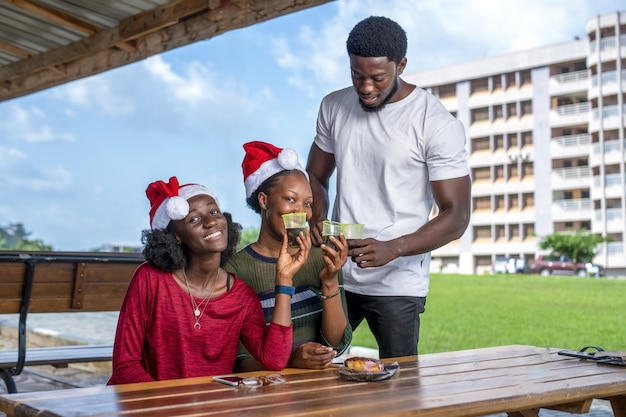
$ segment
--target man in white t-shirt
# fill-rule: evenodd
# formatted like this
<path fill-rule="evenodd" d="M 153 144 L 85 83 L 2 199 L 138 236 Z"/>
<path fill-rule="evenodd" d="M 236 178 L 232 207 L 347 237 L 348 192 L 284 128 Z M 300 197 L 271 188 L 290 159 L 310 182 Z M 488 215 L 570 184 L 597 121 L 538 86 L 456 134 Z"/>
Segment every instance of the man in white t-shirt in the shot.
<path fill-rule="evenodd" d="M 319 110 L 316 136 L 310 151 L 307 167 L 314 197 L 311 225 L 314 244 L 321 244 L 321 221 L 327 217 L 329 205 L 328 186 L 331 175 L 337 168 L 337 187 L 332 219 L 345 223 L 364 223 L 364 237 L 349 250 L 350 259 L 344 267 L 344 280 L 350 322 L 355 329 L 365 318 L 377 341 L 381 358 L 416 355 L 419 336 L 420 315 L 424 310 L 429 284 L 430 252 L 461 236 L 468 225 L 470 214 L 471 183 L 465 146 L 466 136 L 462 124 L 449 113 L 434 96 L 400 78 L 407 64 L 406 53 L 407 41 L 405 32 L 397 23 L 385 17 L 370 17 L 355 25 L 348 38 L 347 45 L 353 86 L 330 93 L 323 99 Z M 428 220 L 434 203 L 438 206 L 438 216 Z"/>

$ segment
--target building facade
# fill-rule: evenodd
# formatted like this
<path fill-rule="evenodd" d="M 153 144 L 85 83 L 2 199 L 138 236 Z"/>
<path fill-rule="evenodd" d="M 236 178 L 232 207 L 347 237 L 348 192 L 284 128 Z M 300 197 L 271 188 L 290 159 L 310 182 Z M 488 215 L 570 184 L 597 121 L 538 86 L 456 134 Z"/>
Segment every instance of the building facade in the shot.
<path fill-rule="evenodd" d="M 462 238 L 434 251 L 430 270 L 469 273 L 490 273 L 494 259 L 505 256 L 520 257 L 531 262 L 539 251 L 539 242 L 543 236 L 556 232 L 566 232 L 583 228 L 611 239 L 602 244 L 594 261 L 605 266 L 609 275 L 626 275 L 626 155 L 625 151 L 626 31 L 626 11 L 593 17 L 586 23 L 587 38 L 520 52 L 405 75 L 406 80 L 426 89 L 439 98 L 449 111 L 465 124 L 468 140 L 467 144 L 472 178 L 472 215 L 470 224 Z"/>

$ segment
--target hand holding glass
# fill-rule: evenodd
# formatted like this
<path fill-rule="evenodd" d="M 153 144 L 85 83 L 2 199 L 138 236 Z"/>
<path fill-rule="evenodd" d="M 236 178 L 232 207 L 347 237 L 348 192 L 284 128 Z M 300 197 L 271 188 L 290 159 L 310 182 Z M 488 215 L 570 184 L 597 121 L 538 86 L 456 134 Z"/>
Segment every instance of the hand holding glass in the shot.
<path fill-rule="evenodd" d="M 297 240 L 297 238 L 300 232 L 305 232 L 306 228 L 306 212 L 298 212 L 296 213 L 291 213 L 283 214 L 282 216 L 289 240 L 289 246 L 295 248 L 299 247 Z"/>
<path fill-rule="evenodd" d="M 338 240 L 339 234 L 342 230 L 342 224 L 334 221 L 324 220 L 323 223 L 322 233 L 323 243 L 334 250 L 338 250 L 334 244 L 330 239 L 330 236 L 335 236 Z"/>

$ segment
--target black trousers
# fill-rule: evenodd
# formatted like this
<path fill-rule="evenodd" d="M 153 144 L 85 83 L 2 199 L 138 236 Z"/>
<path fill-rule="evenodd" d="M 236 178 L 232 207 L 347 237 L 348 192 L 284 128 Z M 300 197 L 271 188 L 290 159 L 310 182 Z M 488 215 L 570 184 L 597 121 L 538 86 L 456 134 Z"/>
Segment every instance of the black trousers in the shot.
<path fill-rule="evenodd" d="M 378 344 L 380 358 L 408 356 L 418 354 L 418 347 L 420 324 L 420 314 L 425 311 L 426 297 L 390 296 L 372 296 L 356 294 L 346 291 L 346 297 L 349 320 L 353 329 L 357 328 L 362 321 L 366 320 Z"/>

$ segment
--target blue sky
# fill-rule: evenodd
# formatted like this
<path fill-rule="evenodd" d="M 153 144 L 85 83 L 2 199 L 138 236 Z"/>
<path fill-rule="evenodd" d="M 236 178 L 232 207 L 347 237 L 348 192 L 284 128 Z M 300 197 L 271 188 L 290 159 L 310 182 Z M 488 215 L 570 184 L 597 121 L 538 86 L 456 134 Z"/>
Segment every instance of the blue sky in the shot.
<path fill-rule="evenodd" d="M 576 36 L 585 38 L 585 23 L 596 15 L 623 9 L 623 1 L 607 0 L 439 0 L 339 0 L 186 46 L 124 67 L 24 97 L 0 103 L 0 226 L 20 221 L 32 235 L 59 250 L 89 250 L 108 243 L 139 245 L 142 230 L 149 227 L 145 188 L 151 181 L 177 175 L 181 182 L 204 183 L 215 190 L 225 210 L 246 227 L 258 227 L 259 217 L 246 207 L 241 167 L 243 155 L 242 144 L 250 140 L 263 140 L 297 150 L 304 165 L 315 130 L 316 112 L 323 95 L 350 84 L 345 38 L 355 23 L 370 15 L 385 15 L 399 22 L 407 32 L 409 49 L 407 73 L 571 40 Z"/>

